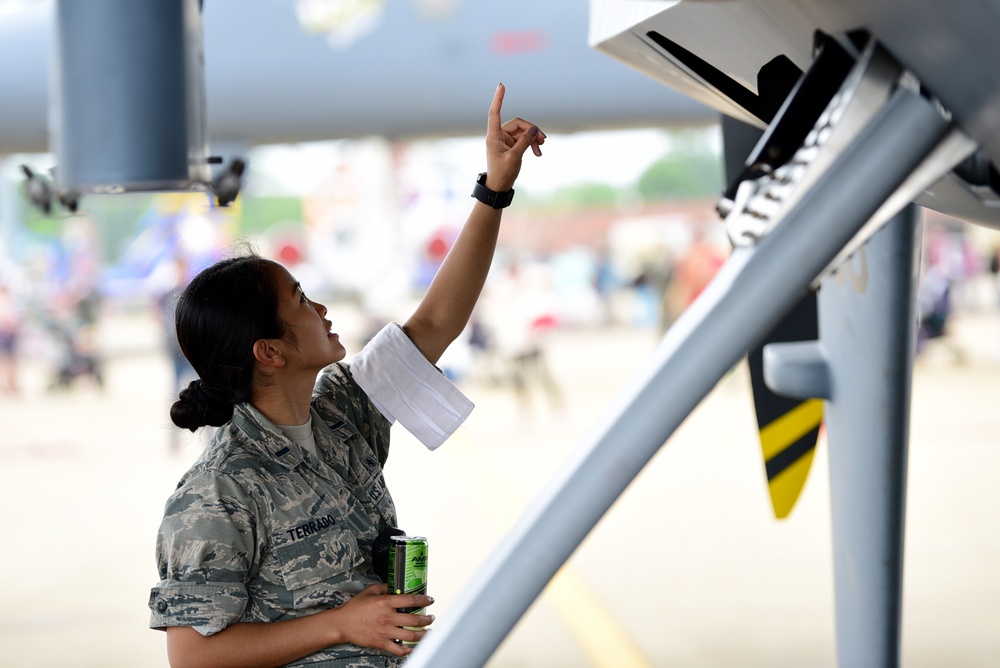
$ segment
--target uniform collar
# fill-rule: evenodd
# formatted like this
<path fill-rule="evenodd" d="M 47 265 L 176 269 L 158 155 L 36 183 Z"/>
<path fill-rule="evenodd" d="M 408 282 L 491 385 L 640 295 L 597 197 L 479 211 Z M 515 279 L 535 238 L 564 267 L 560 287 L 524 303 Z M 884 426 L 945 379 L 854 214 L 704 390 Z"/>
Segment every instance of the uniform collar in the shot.
<path fill-rule="evenodd" d="M 286 468 L 293 469 L 303 461 L 302 450 L 262 413 L 248 402 L 235 405 L 232 420 L 233 424 L 248 437 L 249 441 L 262 450 L 270 460 L 274 461 Z"/>
<path fill-rule="evenodd" d="M 304 463 L 323 476 L 329 478 L 332 474 L 327 463 L 321 460 L 325 457 L 329 458 L 333 471 L 345 481 L 349 479 L 346 449 L 336 447 L 338 442 L 346 441 L 357 433 L 352 427 L 341 419 L 331 424 L 326 424 L 313 406 L 310 410 L 319 458 L 310 457 L 307 463 L 303 449 L 286 436 L 283 431 L 261 412 L 248 402 L 235 405 L 232 422 L 267 458 L 290 470 Z M 317 430 L 317 425 L 323 425 L 326 429 L 321 427 Z"/>

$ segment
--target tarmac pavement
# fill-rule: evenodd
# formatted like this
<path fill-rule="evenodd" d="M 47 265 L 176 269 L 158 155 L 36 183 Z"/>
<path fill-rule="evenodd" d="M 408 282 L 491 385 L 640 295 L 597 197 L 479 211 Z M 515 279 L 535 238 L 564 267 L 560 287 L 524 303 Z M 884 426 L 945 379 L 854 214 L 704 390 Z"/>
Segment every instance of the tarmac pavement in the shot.
<path fill-rule="evenodd" d="M 620 498 L 490 660 L 489 668 L 652 666 L 830 667 L 836 666 L 826 444 L 822 438 L 805 491 L 789 519 L 779 522 L 771 516 L 745 367 L 742 363 L 716 387 Z M 177 451 L 170 448 L 169 372 L 152 319 L 118 314 L 102 323 L 108 381 L 103 392 L 84 383 L 62 394 L 45 391 L 45 361 L 32 360 L 23 367 L 24 391 L 20 397 L 0 396 L 0 519 L 3 537 L 0 574 L 0 664 L 21 667 L 166 667 L 164 634 L 148 629 L 147 596 L 156 579 L 153 544 L 164 501 L 202 444 L 185 434 Z M 965 354 L 961 363 L 938 341 L 916 363 L 912 409 L 904 583 L 903 664 L 909 668 L 1000 667 L 1000 492 L 994 482 L 1000 473 L 1000 315 L 981 311 L 956 318 L 953 339 Z M 439 620 L 532 500 L 547 486 L 652 352 L 658 337 L 648 329 L 557 330 L 549 347 L 550 364 L 564 394 L 565 408 L 553 411 L 540 396 L 526 413 L 509 389 L 480 376 L 459 381 L 477 408 L 458 434 L 432 454 L 397 427 L 386 475 L 404 529 L 430 538 L 430 588 Z"/>

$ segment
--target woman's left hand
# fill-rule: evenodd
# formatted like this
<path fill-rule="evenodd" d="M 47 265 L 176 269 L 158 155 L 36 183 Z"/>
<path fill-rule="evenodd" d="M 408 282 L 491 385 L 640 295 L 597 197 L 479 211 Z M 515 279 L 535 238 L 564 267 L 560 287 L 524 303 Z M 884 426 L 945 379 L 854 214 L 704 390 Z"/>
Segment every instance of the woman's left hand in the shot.
<path fill-rule="evenodd" d="M 540 146 L 544 143 L 546 136 L 537 126 L 520 118 L 515 118 L 502 124 L 500 114 L 505 91 L 505 86 L 501 83 L 497 88 L 488 115 L 488 128 L 486 137 L 487 155 L 487 170 L 486 187 L 497 192 L 504 192 L 511 189 L 519 173 L 523 156 L 529 145 L 536 156 L 541 156 Z"/>

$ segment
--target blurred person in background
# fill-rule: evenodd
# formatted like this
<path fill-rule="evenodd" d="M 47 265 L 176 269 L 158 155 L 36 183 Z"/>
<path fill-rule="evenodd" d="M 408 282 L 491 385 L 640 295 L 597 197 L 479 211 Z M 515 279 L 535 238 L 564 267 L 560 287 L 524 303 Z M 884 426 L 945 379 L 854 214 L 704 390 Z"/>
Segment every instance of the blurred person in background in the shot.
<path fill-rule="evenodd" d="M 478 335 L 498 366 L 493 371 L 498 381 L 509 383 L 513 388 L 523 415 L 531 414 L 534 396 L 540 389 L 554 411 L 563 408 L 562 393 L 549 368 L 546 347 L 547 334 L 558 324 L 554 312 L 553 295 L 547 280 L 547 267 L 540 263 L 526 270 L 515 259 L 506 267 L 506 272 L 490 283 L 484 310 L 485 328 L 479 330 Z"/>
<path fill-rule="evenodd" d="M 936 345 L 948 349 L 955 363 L 963 363 L 966 359 L 966 354 L 959 342 L 951 334 L 951 325 L 957 312 L 974 306 L 974 299 L 969 295 L 971 280 L 982 270 L 980 258 L 973 249 L 960 225 L 951 221 L 928 225 L 922 270 L 917 289 L 918 323 L 916 350 L 917 355 L 924 353 L 932 340 Z"/>
<path fill-rule="evenodd" d="M 663 307 L 669 314 L 661 323 L 661 333 L 665 332 L 669 327 L 695 300 L 708 285 L 725 262 L 725 257 L 707 238 L 703 230 L 695 230 L 693 243 L 674 263 L 668 287 L 664 291 Z"/>
<path fill-rule="evenodd" d="M 593 278 L 593 288 L 598 301 L 598 323 L 603 326 L 608 326 L 614 323 L 615 318 L 612 300 L 614 292 L 618 287 L 620 282 L 612 262 L 611 256 L 606 247 L 599 249 L 596 257 Z"/>
<path fill-rule="evenodd" d="M 47 303 L 41 318 L 56 347 L 55 367 L 49 383 L 49 390 L 68 390 L 81 378 L 101 390 L 104 386 L 103 366 L 98 343 L 98 330 L 103 298 L 98 288 L 101 265 L 97 229 L 93 219 L 83 214 L 66 219 L 60 238 L 53 246 L 46 273 L 50 286 Z"/>
<path fill-rule="evenodd" d="M 15 300 L 13 292 L 8 285 L 0 282 L 0 391 L 16 395 L 19 391 L 17 353 L 17 346 L 22 326 L 22 315 L 20 307 Z"/>
<path fill-rule="evenodd" d="M 995 246 L 990 253 L 987 264 L 988 269 L 992 278 L 994 293 L 993 307 L 1000 307 L 1000 246 Z"/>
<path fill-rule="evenodd" d="M 175 313 L 180 347 L 201 378 L 191 382 L 171 409 L 171 419 L 181 428 L 219 427 L 203 454 L 183 478 L 167 502 L 155 549 L 160 580 L 149 595 L 150 627 L 166 631 L 171 666 L 399 666 L 433 620 L 433 615 L 401 613 L 398 608 L 429 606 L 434 600 L 423 594 L 389 594 L 374 551 L 395 530 L 396 512 L 381 471 L 388 457 L 390 426 L 396 419 L 428 447 L 436 448 L 461 424 L 473 406 L 434 365 L 464 329 L 482 290 L 496 246 L 502 210 L 490 193 L 510 193 L 528 147 L 538 156 L 546 135 L 519 117 L 501 125 L 500 112 L 505 88 L 498 87 L 488 114 L 486 170 L 475 192 L 477 199 L 462 231 L 413 314 L 402 325 L 388 324 L 347 364 L 344 349 L 323 305 L 309 299 L 286 267 L 256 255 L 228 258 L 199 273 L 182 293 Z"/>
<path fill-rule="evenodd" d="M 188 270 L 188 263 L 182 255 L 178 254 L 173 263 L 173 275 L 165 290 L 160 293 L 156 299 L 157 312 L 163 331 L 165 349 L 171 363 L 173 383 L 171 389 L 171 396 L 177 396 L 185 384 L 196 377 L 194 369 L 184 356 L 177 339 L 177 334 L 175 324 L 175 313 L 177 301 L 189 281 Z"/>
<path fill-rule="evenodd" d="M 53 296 L 53 305 L 43 317 L 48 331 L 56 345 L 57 354 L 55 367 L 48 390 L 65 390 L 73 387 L 78 379 L 90 380 L 99 390 L 104 388 L 103 367 L 97 344 L 97 332 L 102 298 L 96 286 L 65 286 Z"/>
<path fill-rule="evenodd" d="M 161 327 L 165 352 L 172 370 L 171 397 L 176 397 L 187 383 L 196 378 L 197 374 L 183 353 L 178 342 L 175 321 L 175 309 L 180 295 L 189 282 L 188 269 L 189 264 L 181 252 L 177 252 L 172 263 L 172 274 L 155 301 L 155 314 Z M 168 444 L 171 451 L 177 451 L 180 446 L 179 432 L 171 428 L 169 435 Z"/>
<path fill-rule="evenodd" d="M 916 347 L 917 353 L 922 353 L 928 341 L 944 337 L 947 332 L 947 323 L 952 311 L 951 304 L 951 283 L 944 269 L 938 264 L 930 264 L 925 270 L 920 280 L 918 290 L 918 304 L 919 322 Z"/>

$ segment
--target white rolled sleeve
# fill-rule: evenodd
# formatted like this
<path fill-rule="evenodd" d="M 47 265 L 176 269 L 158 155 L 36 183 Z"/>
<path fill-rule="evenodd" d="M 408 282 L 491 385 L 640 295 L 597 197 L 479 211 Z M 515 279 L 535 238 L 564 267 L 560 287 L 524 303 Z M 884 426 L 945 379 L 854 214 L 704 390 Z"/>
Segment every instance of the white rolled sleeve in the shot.
<path fill-rule="evenodd" d="M 423 356 L 398 324 L 390 323 L 381 329 L 354 358 L 350 365 L 351 374 L 375 406 L 390 423 L 397 421 L 430 450 L 436 449 L 462 424 L 475 406 L 451 381 Z"/>

